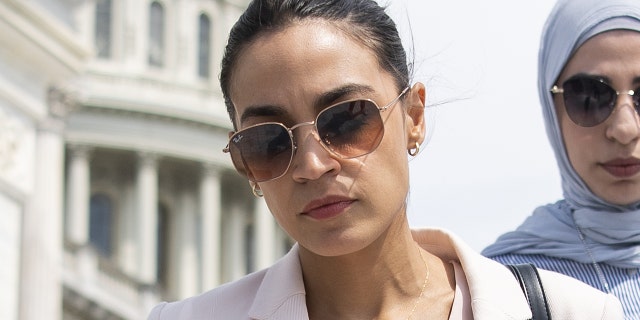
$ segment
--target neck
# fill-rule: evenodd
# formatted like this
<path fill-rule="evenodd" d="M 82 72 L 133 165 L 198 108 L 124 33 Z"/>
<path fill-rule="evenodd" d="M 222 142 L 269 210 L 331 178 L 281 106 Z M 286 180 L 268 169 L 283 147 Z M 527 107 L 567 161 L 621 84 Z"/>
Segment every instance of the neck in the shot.
<path fill-rule="evenodd" d="M 344 256 L 330 257 L 316 255 L 301 247 L 300 256 L 307 295 L 307 303 L 310 319 L 338 318 L 343 319 L 363 318 L 372 319 L 397 319 L 399 315 L 409 315 L 417 300 L 425 288 L 424 284 L 426 275 L 425 260 L 429 263 L 434 257 L 423 251 L 425 261 L 421 256 L 418 245 L 412 238 L 408 225 L 399 233 L 387 233 L 362 250 Z"/>

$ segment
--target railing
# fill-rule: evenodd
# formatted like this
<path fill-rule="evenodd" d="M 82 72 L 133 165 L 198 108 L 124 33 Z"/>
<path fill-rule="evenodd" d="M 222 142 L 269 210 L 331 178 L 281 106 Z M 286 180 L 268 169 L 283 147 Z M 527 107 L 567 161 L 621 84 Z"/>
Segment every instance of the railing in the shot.
<path fill-rule="evenodd" d="M 63 278 L 65 290 L 65 298 L 86 300 L 92 302 L 81 304 L 90 306 L 91 310 L 87 306 L 86 314 L 95 313 L 96 308 L 102 309 L 120 319 L 131 320 L 144 319 L 149 309 L 158 299 L 158 290 L 155 286 L 143 284 L 119 269 L 115 262 L 96 253 L 90 246 L 80 247 L 75 247 L 65 244 Z M 69 290 L 73 292 L 73 296 L 68 294 Z M 87 319 L 92 319 L 89 315 Z"/>

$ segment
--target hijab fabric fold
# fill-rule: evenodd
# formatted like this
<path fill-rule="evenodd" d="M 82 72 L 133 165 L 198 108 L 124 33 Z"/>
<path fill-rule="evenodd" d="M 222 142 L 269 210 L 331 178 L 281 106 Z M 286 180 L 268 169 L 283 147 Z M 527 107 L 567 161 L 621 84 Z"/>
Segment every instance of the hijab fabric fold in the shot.
<path fill-rule="evenodd" d="M 627 206 L 613 205 L 593 194 L 571 165 L 566 152 L 550 89 L 554 84 L 572 54 L 586 41 L 597 34 L 612 30 L 631 30 L 640 32 L 640 0 L 559 0 L 552 10 L 543 29 L 538 59 L 538 91 L 543 113 L 547 135 L 553 149 L 560 172 L 564 199 L 554 204 L 538 207 L 530 217 L 514 231 L 502 235 L 497 241 L 482 252 L 486 256 L 493 256 L 505 254 L 542 254 L 554 257 L 572 259 L 583 263 L 602 262 L 624 268 L 640 267 L 640 202 Z M 585 236 L 584 243 L 580 238 L 580 232 Z"/>

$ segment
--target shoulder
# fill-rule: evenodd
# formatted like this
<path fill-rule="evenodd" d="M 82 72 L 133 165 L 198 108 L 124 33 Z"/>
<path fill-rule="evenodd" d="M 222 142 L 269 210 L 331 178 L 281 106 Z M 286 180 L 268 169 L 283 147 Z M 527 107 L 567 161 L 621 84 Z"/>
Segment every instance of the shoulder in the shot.
<path fill-rule="evenodd" d="M 211 319 L 215 313 L 216 319 L 242 319 L 247 318 L 247 314 L 253 303 L 257 292 L 263 280 L 267 270 L 263 270 L 258 272 L 250 274 L 236 281 L 225 284 L 202 294 L 182 300 L 173 302 L 164 302 L 154 307 L 148 316 L 148 320 L 158 320 L 165 319 L 169 320 L 186 319 Z"/>
<path fill-rule="evenodd" d="M 274 319 L 301 319 L 306 313 L 304 284 L 298 256 L 298 248 L 295 244 L 288 253 L 269 268 L 250 274 L 236 281 L 221 286 L 203 294 L 177 302 L 159 304 L 150 313 L 148 320 L 175 320 L 186 319 L 190 320 L 207 319 L 261 319 L 265 318 Z"/>
<path fill-rule="evenodd" d="M 553 319 L 623 319 L 623 314 L 621 305 L 618 299 L 612 295 L 600 291 L 576 279 L 554 272 L 541 269 L 538 269 Z"/>
<path fill-rule="evenodd" d="M 414 239 L 420 243 L 422 247 L 447 260 L 458 262 L 461 266 L 463 271 L 461 276 L 466 278 L 475 319 L 526 319 L 532 317 L 527 301 L 517 280 L 507 267 L 478 253 L 453 234 L 444 230 L 422 229 L 414 231 Z M 570 277 L 538 268 L 553 319 L 623 319 L 620 302 L 613 295 L 608 295 L 588 285 Z"/>

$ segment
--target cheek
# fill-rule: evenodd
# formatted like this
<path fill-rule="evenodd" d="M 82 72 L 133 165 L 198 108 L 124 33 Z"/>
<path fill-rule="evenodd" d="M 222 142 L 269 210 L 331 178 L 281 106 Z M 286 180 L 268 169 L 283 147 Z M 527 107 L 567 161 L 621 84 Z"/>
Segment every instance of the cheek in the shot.
<path fill-rule="evenodd" d="M 295 194 L 290 191 L 283 191 L 284 187 L 271 188 L 263 189 L 264 195 L 264 199 L 270 212 L 278 224 L 288 233 L 292 230 L 287 226 L 291 224 L 290 219 L 288 221 L 287 217 L 295 217 L 294 210 L 286 206 L 291 203 L 290 197 Z"/>
<path fill-rule="evenodd" d="M 395 179 L 403 178 L 408 176 L 408 160 L 407 139 L 407 135 L 402 119 L 397 115 L 401 112 L 397 112 L 396 117 L 390 117 L 385 125 L 385 133 L 383 141 L 376 151 L 376 154 L 380 160 L 385 163 L 376 164 L 375 168 L 379 168 L 380 172 L 386 172 L 390 175 L 396 177 Z"/>
<path fill-rule="evenodd" d="M 385 152 L 389 152 L 389 158 L 395 158 L 398 154 L 406 156 L 407 146 L 407 141 L 408 133 L 406 132 L 407 128 L 407 124 L 405 122 L 406 116 L 401 106 L 398 106 L 392 110 L 393 114 L 389 115 L 389 117 L 385 119 L 383 118 L 385 125 L 385 130 L 383 140 L 381 145 L 385 150 Z"/>
<path fill-rule="evenodd" d="M 566 153 L 572 166 L 577 170 L 577 166 L 574 160 L 580 157 L 576 154 L 580 152 L 579 144 L 580 146 L 579 138 L 580 138 L 575 129 L 576 129 L 574 124 L 568 117 L 564 108 L 564 104 L 560 100 L 557 96 L 554 100 L 556 107 L 556 112 L 559 123 L 562 138 Z"/>
<path fill-rule="evenodd" d="M 597 141 L 595 141 L 596 136 L 593 128 L 584 128 L 576 125 L 565 117 L 561 122 L 561 127 L 564 145 L 565 145 L 567 155 L 572 166 L 577 173 L 584 179 L 585 170 L 587 170 L 591 159 L 590 153 L 596 149 Z"/>
<path fill-rule="evenodd" d="M 284 208 L 289 201 L 283 201 L 293 194 L 283 183 L 277 185 L 270 182 L 269 182 L 261 187 L 264 194 L 263 198 L 269 207 L 270 211 L 277 215 L 278 212 L 282 212 L 285 208 Z M 286 178 L 283 177 L 279 179 Z"/>
<path fill-rule="evenodd" d="M 561 115 L 560 122 L 560 127 L 562 134 L 563 143 L 565 147 L 567 155 L 571 163 L 575 169 L 575 165 L 573 160 L 576 156 L 576 152 L 578 152 L 580 148 L 576 147 L 579 145 L 578 137 L 575 133 L 572 123 L 569 123 L 570 121 L 566 116 L 562 117 Z"/>

